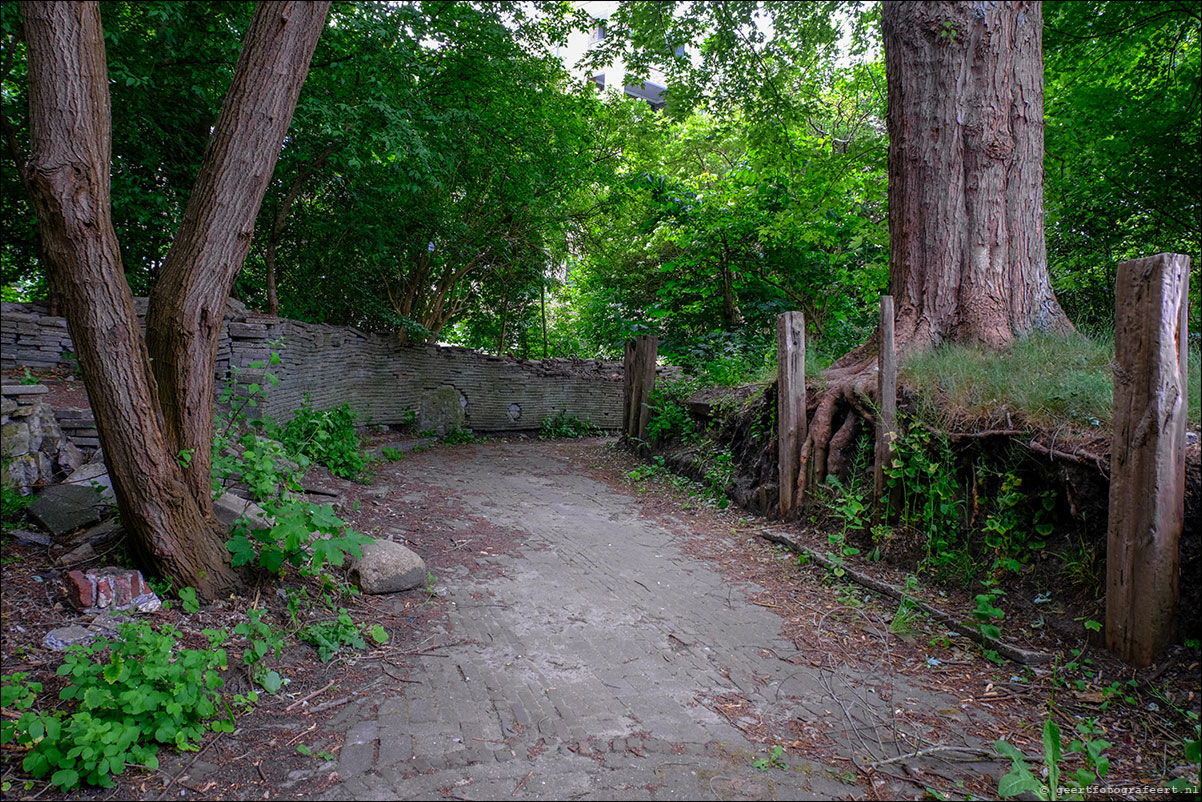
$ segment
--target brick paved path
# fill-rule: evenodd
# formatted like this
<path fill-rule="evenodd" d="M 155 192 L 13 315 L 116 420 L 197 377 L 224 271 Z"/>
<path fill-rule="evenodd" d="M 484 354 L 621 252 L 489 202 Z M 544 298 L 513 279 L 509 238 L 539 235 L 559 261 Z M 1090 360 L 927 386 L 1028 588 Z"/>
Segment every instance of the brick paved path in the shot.
<path fill-rule="evenodd" d="M 402 697 L 352 708 L 343 714 L 351 726 L 339 755 L 338 772 L 345 781 L 328 793 L 328 799 L 664 799 L 765 799 L 854 798 L 866 794 L 841 767 L 789 758 L 790 769 L 757 770 L 751 761 L 766 756 L 767 746 L 748 742 L 741 731 L 702 703 L 726 693 L 748 701 L 758 715 L 780 721 L 800 718 L 835 736 L 850 739 L 847 715 L 863 722 L 882 714 L 875 678 L 790 664 L 776 657 L 797 651 L 780 636 L 781 618 L 745 598 L 754 589 L 729 583 L 711 566 L 683 552 L 680 533 L 639 518 L 636 500 L 576 472 L 557 449 L 541 443 L 490 443 L 443 475 L 422 474 L 422 482 L 459 489 L 464 512 L 523 533 L 522 555 L 494 558 L 501 576 L 473 577 L 462 571 L 439 577 L 450 609 L 447 633 L 430 633 L 458 645 L 421 656 Z M 914 688 L 900 694 L 912 704 L 936 704 Z M 859 689 L 834 699 L 831 682 Z"/>

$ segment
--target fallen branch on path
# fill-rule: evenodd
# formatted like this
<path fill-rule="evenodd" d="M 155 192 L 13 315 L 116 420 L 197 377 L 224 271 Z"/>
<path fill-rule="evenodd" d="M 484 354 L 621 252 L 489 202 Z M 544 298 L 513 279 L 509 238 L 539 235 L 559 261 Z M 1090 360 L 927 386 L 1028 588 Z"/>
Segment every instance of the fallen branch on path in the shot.
<path fill-rule="evenodd" d="M 949 614 L 920 599 L 915 598 L 899 588 L 869 576 L 844 564 L 837 566 L 826 556 L 810 548 L 788 533 L 777 530 L 760 529 L 755 533 L 763 539 L 782 545 L 806 555 L 815 562 L 829 569 L 842 568 L 845 576 L 858 584 L 899 601 L 906 600 L 958 634 L 1011 660 L 1027 666 L 1050 662 L 1054 655 L 1045 652 L 1029 650 L 984 636 L 978 629 L 961 623 Z"/>
<path fill-rule="evenodd" d="M 948 760 L 957 760 L 961 762 L 976 762 L 982 759 L 995 759 L 996 755 L 991 754 L 982 750 L 969 747 L 949 745 L 937 745 L 886 759 L 874 761 L 868 764 L 865 768 L 874 769 L 884 765 L 946 753 L 958 753 L 961 757 L 944 757 Z"/>

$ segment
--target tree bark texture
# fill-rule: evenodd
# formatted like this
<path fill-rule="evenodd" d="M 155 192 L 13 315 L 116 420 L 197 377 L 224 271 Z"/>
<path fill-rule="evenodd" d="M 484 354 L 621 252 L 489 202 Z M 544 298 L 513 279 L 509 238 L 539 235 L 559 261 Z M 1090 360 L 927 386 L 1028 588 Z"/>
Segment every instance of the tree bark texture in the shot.
<path fill-rule="evenodd" d="M 1128 663 L 1146 667 L 1171 642 L 1175 632 L 1180 573 L 1179 542 L 1184 523 L 1187 375 L 1187 324 L 1189 257 L 1179 254 L 1163 254 L 1120 264 L 1116 289 L 1116 340 L 1114 414 L 1107 556 L 1106 646 Z"/>
<path fill-rule="evenodd" d="M 269 183 L 331 3 L 325 2 L 264 2 L 257 5 L 222 110 L 206 149 L 181 225 L 150 298 L 147 320 L 147 342 L 162 399 L 170 400 L 163 409 L 169 448 L 193 451 L 187 474 L 189 487 L 204 511 L 211 515 L 211 448 L 217 343 L 230 291 L 250 248 L 255 221 Z"/>
<path fill-rule="evenodd" d="M 897 432 L 897 364 L 894 327 L 895 311 L 892 296 L 882 296 L 880 304 L 877 401 L 878 415 L 874 459 L 874 486 L 873 499 L 878 515 L 881 510 L 881 502 L 885 494 L 886 484 L 885 468 L 892 464 L 892 448 Z"/>
<path fill-rule="evenodd" d="M 656 380 L 656 365 L 658 350 L 658 335 L 640 335 L 626 343 L 624 362 L 624 432 L 628 441 L 633 441 L 638 449 L 644 447 L 651 411 L 648 405 Z"/>
<path fill-rule="evenodd" d="M 900 349 L 928 347 L 949 339 L 1001 347 L 1034 329 L 1061 330 L 1071 327 L 1052 292 L 1046 264 L 1042 191 L 1044 136 L 1041 8 L 1038 2 L 906 2 L 890 0 L 883 4 L 883 36 L 888 84 L 890 280 L 897 307 L 897 341 Z"/>
<path fill-rule="evenodd" d="M 778 373 L 777 400 L 778 487 L 779 491 L 778 514 L 783 519 L 793 514 L 797 499 L 796 493 L 798 478 L 801 468 L 801 449 L 807 434 L 805 368 L 805 318 L 802 312 L 795 311 L 779 314 L 776 325 Z"/>
<path fill-rule="evenodd" d="M 123 521 L 135 552 L 164 575 L 173 576 L 210 599 L 238 584 L 221 538 L 197 502 L 166 435 L 156 385 L 120 259 L 110 206 L 111 112 L 99 8 L 96 3 L 26 2 L 22 6 L 29 61 L 31 150 L 28 172 L 50 280 L 63 303 Z"/>

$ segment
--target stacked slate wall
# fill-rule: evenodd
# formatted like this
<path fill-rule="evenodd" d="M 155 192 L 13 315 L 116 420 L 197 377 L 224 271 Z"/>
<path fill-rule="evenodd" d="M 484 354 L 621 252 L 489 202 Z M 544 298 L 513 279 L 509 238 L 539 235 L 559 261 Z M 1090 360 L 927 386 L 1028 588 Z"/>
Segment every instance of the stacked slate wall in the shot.
<path fill-rule="evenodd" d="M 480 432 L 537 430 L 543 418 L 562 412 L 607 429 L 620 429 L 622 413 L 622 363 L 572 359 L 522 360 L 491 356 L 465 349 L 425 345 L 404 346 L 393 336 L 364 333 L 352 328 L 310 324 L 255 313 L 231 299 L 219 345 L 216 372 L 219 387 L 224 386 L 230 367 L 239 369 L 243 384 L 261 379 L 248 365 L 278 352 L 282 361 L 270 368 L 279 380 L 279 387 L 268 387 L 267 400 L 256 410 L 283 422 L 309 397 L 313 408 L 324 409 L 347 403 L 366 423 L 399 424 L 411 422 L 435 396 L 445 397 L 452 387 L 458 394 L 465 426 Z M 25 366 L 39 372 L 63 362 L 63 353 L 74 350 L 63 319 L 49 316 L 41 305 L 4 303 L 0 335 L 0 369 L 7 373 Z M 137 299 L 138 314 L 145 314 L 145 299 Z"/>

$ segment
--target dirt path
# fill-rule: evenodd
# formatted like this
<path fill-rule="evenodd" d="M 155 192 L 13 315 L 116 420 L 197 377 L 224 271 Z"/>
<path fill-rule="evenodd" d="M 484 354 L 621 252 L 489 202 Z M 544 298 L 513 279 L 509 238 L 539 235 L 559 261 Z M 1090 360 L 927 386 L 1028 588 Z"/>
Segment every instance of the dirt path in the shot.
<path fill-rule="evenodd" d="M 607 446 L 597 440 L 578 443 L 496 442 L 410 456 L 381 472 L 364 512 L 370 524 L 392 523 L 391 533 L 426 555 L 448 613 L 422 643 L 441 646 L 414 655 L 400 697 L 361 700 L 338 716 L 348 729 L 336 763 L 342 783 L 325 792 L 326 799 L 532 798 L 553 799 L 788 799 L 920 796 L 922 783 L 882 770 L 873 788 L 860 785 L 852 764 L 905 755 L 961 729 L 968 713 L 953 697 L 923 689 L 865 653 L 851 665 L 830 660 L 831 648 L 798 649 L 806 638 L 784 637 L 789 623 L 759 599 L 765 589 L 741 577 L 724 557 L 768 548 L 731 532 L 738 517 L 657 508 L 652 515 L 634 489 L 617 487 L 589 469 L 606 458 Z M 1000 765 L 939 762 L 925 767 L 947 777 L 980 778 Z M 757 768 L 775 743 L 787 747 L 771 768 Z M 980 741 L 956 737 L 956 745 L 981 747 Z M 418 517 L 397 515 L 400 508 L 425 511 Z M 839 636 L 834 625 L 813 640 Z M 888 642 L 873 647 L 887 658 Z"/>

